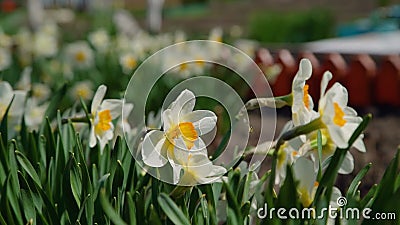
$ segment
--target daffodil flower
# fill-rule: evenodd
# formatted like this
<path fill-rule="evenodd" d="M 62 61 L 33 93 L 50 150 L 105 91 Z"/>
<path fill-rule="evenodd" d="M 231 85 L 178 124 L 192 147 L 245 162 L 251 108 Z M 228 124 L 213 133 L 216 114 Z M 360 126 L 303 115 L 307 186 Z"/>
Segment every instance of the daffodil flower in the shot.
<path fill-rule="evenodd" d="M 182 146 L 183 148 L 178 147 L 173 149 L 174 160 L 169 161 L 174 169 L 174 183 L 179 183 L 179 185 L 192 186 L 198 184 L 204 184 L 216 181 L 227 171 L 224 167 L 220 166 L 213 165 L 212 161 L 208 160 L 207 154 L 203 154 L 207 150 L 198 149 L 195 145 L 190 151 L 187 147 L 184 139 L 182 137 L 175 140 L 178 146 Z M 182 176 L 181 174 L 182 170 L 183 172 Z"/>
<path fill-rule="evenodd" d="M 0 82 L 0 122 L 4 116 L 7 109 L 13 98 L 14 92 L 13 94 L 13 90 L 11 86 L 8 82 L 2 81 L 4 82 Z"/>
<path fill-rule="evenodd" d="M 310 78 L 312 73 L 312 67 L 311 62 L 307 59 L 302 59 L 300 62 L 299 70 L 294 78 L 292 85 L 292 94 L 293 98 L 292 107 L 292 114 L 293 124 L 296 126 L 303 125 L 318 117 L 318 113 L 313 110 L 314 105 L 311 97 L 308 93 L 309 86 L 305 82 Z"/>
<path fill-rule="evenodd" d="M 29 98 L 26 103 L 26 110 L 24 114 L 25 124 L 26 122 L 27 127 L 31 129 L 32 130 L 38 130 L 39 126 L 41 123 L 45 115 L 48 105 L 48 103 L 47 103 L 40 105 L 38 104 L 38 100 L 34 98 Z"/>
<path fill-rule="evenodd" d="M 93 51 L 86 42 L 82 41 L 77 41 L 79 42 L 72 43 L 67 46 L 66 49 L 67 58 L 72 65 L 76 68 L 81 69 L 87 69 L 91 67 L 94 63 L 94 56 Z"/>
<path fill-rule="evenodd" d="M 112 99 L 103 100 L 107 89 L 105 85 L 101 85 L 96 92 L 92 102 L 91 109 L 91 126 L 89 144 L 90 147 L 94 147 L 98 141 L 99 142 L 101 151 L 103 150 L 108 141 L 112 140 L 114 136 L 114 129 L 113 120 L 120 116 L 122 109 L 122 100 Z"/>
<path fill-rule="evenodd" d="M 357 112 L 353 109 L 347 105 L 348 101 L 348 94 L 347 89 L 340 84 L 336 83 L 325 93 L 329 81 L 332 77 L 332 74 L 330 72 L 326 72 L 323 77 L 321 84 L 321 94 L 318 108 L 322 124 L 322 126 L 328 130 L 329 136 L 333 141 L 339 148 L 348 148 L 348 142 L 351 136 L 362 121 L 362 118 L 357 116 Z M 365 153 L 365 148 L 364 144 L 362 140 L 363 136 L 361 135 L 354 144 L 354 147 Z"/>
<path fill-rule="evenodd" d="M 304 207 L 309 207 L 314 200 L 317 189 L 320 183 L 316 180 L 317 174 L 313 166 L 313 162 L 306 158 L 300 156 L 293 165 L 294 178 L 298 181 L 297 189 L 300 201 Z M 333 187 L 331 198 L 331 205 L 335 205 L 337 197 L 341 196 L 341 193 L 339 189 L 335 187 Z"/>
<path fill-rule="evenodd" d="M 162 119 L 164 131 L 153 130 L 146 134 L 142 147 L 142 157 L 145 164 L 149 166 L 158 168 L 163 166 L 167 163 L 169 158 L 174 159 L 174 149 L 177 143 L 175 141 L 179 138 L 183 138 L 184 146 L 178 147 L 188 149 L 190 152 L 193 149 L 205 150 L 205 144 L 200 137 L 200 136 L 209 132 L 215 127 L 217 119 L 216 115 L 212 112 L 207 110 L 199 110 L 193 111 L 195 104 L 195 96 L 190 90 L 184 90 L 170 106 L 169 108 L 162 113 Z"/>

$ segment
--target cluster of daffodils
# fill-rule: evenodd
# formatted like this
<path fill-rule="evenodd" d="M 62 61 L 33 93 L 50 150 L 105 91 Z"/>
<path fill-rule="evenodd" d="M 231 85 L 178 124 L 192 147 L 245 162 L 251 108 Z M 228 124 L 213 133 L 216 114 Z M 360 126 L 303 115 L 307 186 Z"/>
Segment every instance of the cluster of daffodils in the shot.
<path fill-rule="evenodd" d="M 324 73 L 321 83 L 321 91 L 317 110 L 314 109 L 313 99 L 308 93 L 309 85 L 305 83 L 312 76 L 312 67 L 310 61 L 306 59 L 302 59 L 299 66 L 299 70 L 294 79 L 292 85 L 292 92 L 285 96 L 275 98 L 259 99 L 252 100 L 246 105 L 250 108 L 255 104 L 262 106 L 275 107 L 291 106 L 292 118 L 283 129 L 281 135 L 290 130 L 295 130 L 300 128 L 307 131 L 296 137 L 286 141 L 278 147 L 275 141 L 271 146 L 280 149 L 275 149 L 277 157 L 277 164 L 276 169 L 277 173 L 275 183 L 281 184 L 286 175 L 287 165 L 291 165 L 294 171 L 295 178 L 299 181 L 298 190 L 301 202 L 306 207 L 310 205 L 313 201 L 316 189 L 318 186 L 317 175 L 318 171 L 323 171 L 328 163 L 330 158 L 338 148 L 341 149 L 350 147 L 354 147 L 360 151 L 365 153 L 365 147 L 362 139 L 363 135 L 359 136 L 352 146 L 347 146 L 351 136 L 362 121 L 362 118 L 357 115 L 356 111 L 347 105 L 348 101 L 348 94 L 346 88 L 338 83 L 334 83 L 328 90 L 328 84 L 333 75 L 328 71 Z M 346 174 L 350 173 L 354 168 L 354 159 L 348 151 L 338 173 Z M 317 140 L 319 130 L 322 138 L 322 154 L 319 154 Z M 255 148 L 259 151 L 266 146 L 270 146 L 270 142 Z M 338 190 L 336 187 L 334 193 L 337 194 Z"/>
<path fill-rule="evenodd" d="M 141 151 L 142 158 L 145 165 L 152 168 L 157 168 L 172 167 L 173 174 L 171 174 L 173 183 L 183 185 L 191 185 L 208 183 L 216 180 L 227 171 L 224 167 L 215 165 L 209 160 L 206 145 L 200 136 L 208 133 L 213 130 L 216 125 L 217 119 L 216 115 L 212 112 L 207 110 L 197 110 L 193 111 L 195 104 L 195 96 L 190 90 L 184 90 L 170 106 L 162 112 L 162 124 L 163 130 L 152 130 L 146 134 L 142 144 Z"/>

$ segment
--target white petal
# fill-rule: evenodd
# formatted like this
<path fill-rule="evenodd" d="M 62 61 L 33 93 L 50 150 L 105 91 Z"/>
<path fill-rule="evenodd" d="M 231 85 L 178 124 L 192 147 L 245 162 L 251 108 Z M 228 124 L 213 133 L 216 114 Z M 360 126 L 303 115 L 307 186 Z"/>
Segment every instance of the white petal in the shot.
<path fill-rule="evenodd" d="M 178 118 L 192 111 L 195 105 L 195 95 L 190 91 L 186 89 L 177 97 L 177 98 L 171 105 L 172 116 L 177 116 Z"/>
<path fill-rule="evenodd" d="M 354 147 L 361 152 L 366 152 L 366 148 L 364 143 L 363 140 L 364 134 L 361 134 L 356 140 L 353 145 L 353 147 Z"/>
<path fill-rule="evenodd" d="M 131 103 L 124 103 L 123 106 L 123 115 L 122 115 L 124 119 L 128 118 L 133 109 L 133 104 Z"/>
<path fill-rule="evenodd" d="M 1 82 L 0 83 L 0 98 L 2 102 L 2 103 L 6 103 L 8 105 L 12 98 L 13 94 L 13 90 L 11 86 L 8 82 L 3 81 Z"/>
<path fill-rule="evenodd" d="M 217 117 L 212 111 L 206 110 L 197 110 L 195 111 L 187 114 L 180 120 L 183 121 L 192 122 L 195 128 L 199 135 L 207 134 L 215 128 L 217 121 Z"/>
<path fill-rule="evenodd" d="M 330 200 L 330 206 L 333 208 L 339 208 L 339 205 L 337 203 L 338 198 L 341 197 L 342 197 L 341 191 L 336 187 L 334 187 L 336 186 L 332 187 L 332 192 Z"/>
<path fill-rule="evenodd" d="M 120 116 L 122 112 L 122 100 L 114 99 L 109 99 L 105 100 L 101 103 L 100 110 L 110 110 L 110 112 L 112 119 L 114 119 Z"/>
<path fill-rule="evenodd" d="M 94 114 L 95 114 L 103 99 L 105 95 L 107 88 L 105 85 L 100 85 L 95 94 L 92 101 L 91 108 L 91 113 Z"/>
<path fill-rule="evenodd" d="M 316 175 L 314 171 L 314 165 L 312 161 L 307 159 L 303 157 L 299 157 L 293 165 L 293 170 L 295 178 L 299 181 L 299 188 L 306 188 L 310 193 L 314 186 L 314 182 L 316 181 Z"/>
<path fill-rule="evenodd" d="M 336 145 L 340 148 L 347 148 L 348 146 L 348 138 L 345 137 L 341 127 L 337 126 L 332 124 L 333 125 L 328 125 L 328 131 L 331 138 Z"/>
<path fill-rule="evenodd" d="M 96 136 L 94 130 L 95 129 L 93 125 L 90 130 L 89 145 L 92 149 L 96 144 L 97 143 Z"/>
<path fill-rule="evenodd" d="M 299 72 L 298 70 L 297 76 L 299 76 L 299 78 L 303 80 L 307 80 L 311 77 L 312 71 L 312 65 L 310 61 L 310 60 L 304 58 L 302 59 L 301 59 L 299 67 Z"/>
<path fill-rule="evenodd" d="M 345 157 L 340 168 L 338 172 L 341 174 L 350 174 L 354 169 L 354 159 L 350 152 L 347 152 Z"/>
<path fill-rule="evenodd" d="M 323 99 L 323 97 L 325 94 L 326 89 L 330 80 L 332 79 L 332 75 L 331 72 L 327 71 L 323 74 L 323 75 L 321 83 L 321 86 L 320 99 Z"/>
<path fill-rule="evenodd" d="M 168 161 L 166 157 L 166 152 L 162 149 L 165 141 L 164 134 L 163 132 L 153 130 L 146 134 L 142 144 L 142 158 L 145 164 L 152 167 L 161 167 L 165 165 Z"/>
<path fill-rule="evenodd" d="M 174 122 L 174 118 L 171 115 L 171 109 L 166 109 L 166 110 L 162 112 L 162 116 L 161 117 L 163 125 L 163 129 L 166 131 L 170 129 L 173 124 L 177 124 L 178 123 L 178 119 L 179 118 L 175 117 L 176 120 Z"/>

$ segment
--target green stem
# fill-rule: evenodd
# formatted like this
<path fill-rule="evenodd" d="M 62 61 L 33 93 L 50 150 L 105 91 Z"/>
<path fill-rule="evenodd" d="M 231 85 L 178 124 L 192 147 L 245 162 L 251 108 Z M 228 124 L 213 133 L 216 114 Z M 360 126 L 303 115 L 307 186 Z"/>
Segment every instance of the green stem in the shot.
<path fill-rule="evenodd" d="M 81 117 L 69 118 L 63 118 L 62 120 L 62 124 L 65 124 L 69 122 L 67 121 L 70 121 L 74 123 L 87 123 L 91 122 L 87 119 L 86 115 L 85 117 Z"/>

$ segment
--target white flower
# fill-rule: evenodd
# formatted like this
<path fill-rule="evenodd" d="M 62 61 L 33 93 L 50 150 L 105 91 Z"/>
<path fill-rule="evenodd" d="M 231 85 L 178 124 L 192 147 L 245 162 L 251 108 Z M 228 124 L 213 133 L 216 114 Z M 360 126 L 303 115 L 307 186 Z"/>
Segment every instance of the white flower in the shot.
<path fill-rule="evenodd" d="M 222 28 L 218 27 L 213 28 L 210 32 L 209 36 L 209 40 L 218 42 L 222 42 L 223 38 L 223 32 Z"/>
<path fill-rule="evenodd" d="M 329 81 L 332 77 L 332 74 L 330 72 L 326 72 L 323 77 L 321 84 L 321 95 L 319 103 L 319 111 L 322 123 L 327 129 L 330 137 L 336 145 L 340 148 L 348 148 L 348 142 L 351 136 L 362 121 L 362 118 L 357 116 L 357 112 L 353 109 L 347 105 L 348 101 L 348 94 L 347 89 L 340 84 L 336 83 L 325 93 Z M 361 135 L 354 144 L 356 148 L 365 153 L 365 148 L 364 144 L 362 140 L 363 136 Z"/>
<path fill-rule="evenodd" d="M 94 63 L 94 60 L 93 51 L 86 42 L 82 41 L 80 41 L 73 43 L 69 44 L 66 48 L 67 60 L 75 67 L 79 69 L 86 69 L 92 67 Z"/>
<path fill-rule="evenodd" d="M 2 71 L 6 69 L 10 66 L 12 61 L 10 52 L 8 52 L 10 51 L 4 48 L 0 48 L 0 71 Z"/>
<path fill-rule="evenodd" d="M 12 44 L 12 39 L 9 35 L 5 34 L 0 28 L 0 48 L 10 49 L 10 47 L 11 47 L 13 43 Z"/>
<path fill-rule="evenodd" d="M 297 190 L 299 195 L 300 201 L 304 207 L 309 207 L 314 200 L 317 189 L 319 185 L 318 181 L 316 180 L 317 176 L 313 166 L 313 162 L 303 157 L 299 157 L 293 165 L 294 178 L 299 182 L 297 186 Z M 331 205 L 336 205 L 336 201 L 337 197 L 341 196 L 341 193 L 339 189 L 335 187 L 333 187 L 331 198 Z"/>
<path fill-rule="evenodd" d="M 114 126 L 112 122 L 115 119 L 120 116 L 122 109 L 122 101 L 115 99 L 108 99 L 103 101 L 107 89 L 105 85 L 101 85 L 96 92 L 92 102 L 91 109 L 91 127 L 89 141 L 89 146 L 94 147 L 98 141 L 102 152 L 108 141 L 112 140 L 114 136 Z"/>
<path fill-rule="evenodd" d="M 75 84 L 71 89 L 70 94 L 70 96 L 75 100 L 79 100 L 81 97 L 83 100 L 87 100 L 92 98 L 93 97 L 93 93 L 92 88 L 93 90 L 93 84 L 89 81 L 81 81 L 76 83 Z"/>
<path fill-rule="evenodd" d="M 18 90 L 22 90 L 29 91 L 31 90 L 31 76 L 32 68 L 30 67 L 25 67 L 22 72 L 19 80 L 16 85 L 16 87 Z"/>
<path fill-rule="evenodd" d="M 2 120 L 8 107 L 12 100 L 14 95 L 13 90 L 11 86 L 8 82 L 2 81 L 0 83 L 0 121 Z"/>
<path fill-rule="evenodd" d="M 51 57 L 56 55 L 58 51 L 57 39 L 56 36 L 52 36 L 51 34 L 44 32 L 38 32 L 34 34 L 33 47 L 33 52 L 36 57 Z"/>
<path fill-rule="evenodd" d="M 24 116 L 25 122 L 28 128 L 32 130 L 38 130 L 39 126 L 42 122 L 45 116 L 45 114 L 46 110 L 48 106 L 47 102 L 46 104 L 39 105 L 37 100 L 33 98 L 29 98 L 27 101 L 26 106 L 26 110 Z"/>
<path fill-rule="evenodd" d="M 145 164 L 152 167 L 163 167 L 169 160 L 173 160 L 174 148 L 177 147 L 183 148 L 190 150 L 193 148 L 203 150 L 205 149 L 205 145 L 200 136 L 209 132 L 215 127 L 217 119 L 216 115 L 212 112 L 207 110 L 201 110 L 193 111 L 195 104 L 195 96 L 190 90 L 184 90 L 170 106 L 169 108 L 162 113 L 162 119 L 164 131 L 160 131 L 154 130 L 147 133 L 144 139 L 142 147 L 142 157 Z M 182 138 L 185 146 L 176 146 L 176 141 L 178 138 Z"/>
<path fill-rule="evenodd" d="M 179 185 L 192 186 L 198 184 L 204 184 L 216 181 L 224 174 L 226 173 L 226 169 L 224 167 L 215 165 L 208 159 L 207 154 L 203 154 L 207 150 L 197 149 L 198 146 L 194 146 L 191 150 L 187 149 L 185 142 L 182 138 L 175 139 L 178 146 L 183 146 L 183 149 L 179 148 L 174 148 L 173 150 L 174 160 L 170 161 L 174 169 L 174 182 L 175 184 L 179 182 Z M 183 173 L 181 177 L 181 170 L 183 170 Z"/>
<path fill-rule="evenodd" d="M 133 109 L 133 104 L 131 103 L 124 103 L 122 109 L 122 115 L 118 120 L 115 132 L 116 136 L 119 136 L 123 137 L 125 132 L 126 135 L 127 134 L 131 134 L 132 129 L 128 121 L 128 118 L 131 113 Z"/>
<path fill-rule="evenodd" d="M 90 42 L 98 52 L 104 52 L 108 49 L 110 41 L 109 35 L 105 29 L 99 29 L 89 34 L 88 38 Z"/>
<path fill-rule="evenodd" d="M 318 118 L 318 113 L 313 110 L 314 105 L 311 97 L 308 93 L 309 86 L 305 82 L 311 77 L 312 71 L 312 67 L 311 62 L 307 59 L 302 59 L 299 66 L 299 70 L 294 78 L 292 85 L 292 94 L 293 98 L 292 107 L 292 114 L 293 124 L 296 126 L 303 125 L 309 123 L 313 119 Z"/>
<path fill-rule="evenodd" d="M 138 65 L 138 57 L 137 57 L 132 53 L 125 53 L 120 56 L 119 61 L 120 64 L 124 73 L 130 75 L 133 71 Z"/>
<path fill-rule="evenodd" d="M 51 93 L 51 89 L 46 85 L 42 83 L 36 83 L 32 85 L 32 97 L 34 97 L 38 102 L 42 102 L 46 100 L 50 97 Z"/>
<path fill-rule="evenodd" d="M 21 128 L 21 124 L 24 113 L 25 107 L 25 103 L 27 92 L 25 91 L 17 90 L 13 92 L 14 96 L 8 115 L 8 136 L 13 138 L 16 134 L 16 132 L 19 132 Z"/>

